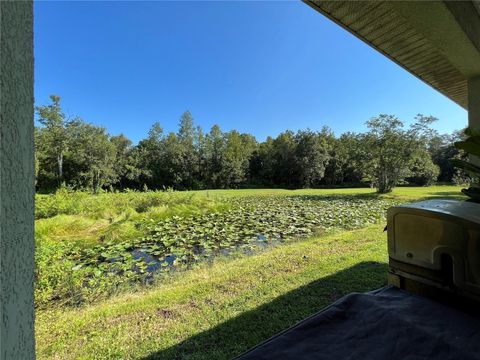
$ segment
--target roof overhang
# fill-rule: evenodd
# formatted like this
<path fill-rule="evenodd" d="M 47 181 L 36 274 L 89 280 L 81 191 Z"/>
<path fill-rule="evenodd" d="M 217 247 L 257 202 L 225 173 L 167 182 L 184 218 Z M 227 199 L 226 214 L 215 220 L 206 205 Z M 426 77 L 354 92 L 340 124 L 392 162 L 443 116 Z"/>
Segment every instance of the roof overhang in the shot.
<path fill-rule="evenodd" d="M 468 108 L 468 81 L 480 77 L 480 1 L 423 1 L 417 2 L 395 1 L 337 1 L 303 0 L 309 5 L 349 31 L 356 36 L 464 108 Z"/>

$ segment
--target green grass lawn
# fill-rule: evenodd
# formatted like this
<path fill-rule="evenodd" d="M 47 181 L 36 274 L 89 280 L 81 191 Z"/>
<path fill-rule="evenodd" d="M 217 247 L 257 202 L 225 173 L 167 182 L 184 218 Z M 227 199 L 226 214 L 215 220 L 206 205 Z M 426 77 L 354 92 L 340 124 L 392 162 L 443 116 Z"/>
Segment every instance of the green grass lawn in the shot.
<path fill-rule="evenodd" d="M 177 272 L 148 288 L 140 288 L 80 307 L 48 307 L 36 310 L 37 358 L 42 359 L 227 359 L 239 354 L 265 339 L 307 317 L 347 293 L 367 291 L 384 285 L 386 281 L 387 258 L 386 235 L 383 231 L 384 222 L 351 231 L 334 229 L 324 234 L 267 248 L 252 255 L 218 257 L 210 263 L 198 263 L 189 270 Z M 195 197 L 218 198 L 246 196 L 321 195 L 375 195 L 372 189 L 338 189 L 334 190 L 223 190 L 192 192 Z M 381 196 L 381 198 L 407 202 L 425 198 L 446 198 L 465 199 L 458 193 L 461 187 L 436 186 L 427 188 L 398 188 L 391 194 Z M 97 241 L 86 214 L 70 216 L 82 216 L 89 241 Z M 61 222 L 56 216 L 65 216 L 60 214 L 46 220 Z M 57 241 L 66 241 L 57 232 Z M 48 229 L 43 229 L 44 236 L 48 237 Z M 68 240 L 72 234 L 65 230 Z M 100 216 L 96 221 L 106 220 Z"/>
<path fill-rule="evenodd" d="M 333 195 L 368 195 L 377 196 L 377 195 L 375 189 L 367 188 L 341 188 L 337 189 L 300 189 L 296 190 L 276 189 L 245 189 L 223 190 L 211 190 L 193 191 L 190 193 L 220 197 L 256 196 L 281 195 L 322 195 L 326 196 Z M 464 186 L 440 185 L 425 187 L 397 187 L 391 193 L 378 196 L 382 198 L 393 198 L 409 200 L 416 200 L 420 198 L 445 198 L 466 199 L 460 192 Z"/>

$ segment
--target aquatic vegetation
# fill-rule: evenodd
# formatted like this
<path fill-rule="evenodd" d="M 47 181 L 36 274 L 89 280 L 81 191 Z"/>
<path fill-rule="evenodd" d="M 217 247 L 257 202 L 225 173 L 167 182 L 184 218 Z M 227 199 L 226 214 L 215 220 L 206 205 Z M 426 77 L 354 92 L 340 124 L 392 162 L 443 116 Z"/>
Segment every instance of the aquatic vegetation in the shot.
<path fill-rule="evenodd" d="M 175 215 L 163 218 L 140 218 L 135 224 L 138 234 L 144 234 L 133 239 L 101 241 L 92 246 L 79 246 L 72 242 L 70 247 L 64 243 L 62 258 L 65 264 L 71 268 L 70 276 L 74 285 L 81 294 L 74 296 L 74 303 L 80 303 L 100 294 L 106 294 L 123 286 L 152 282 L 157 274 L 188 268 L 199 261 L 210 261 L 219 255 L 244 254 L 252 254 L 263 248 L 308 237 L 334 229 L 356 229 L 384 220 L 387 208 L 393 205 L 395 201 L 369 197 L 341 196 L 267 196 L 263 197 L 246 197 L 226 199 L 227 205 L 224 211 L 196 213 L 183 216 Z"/>

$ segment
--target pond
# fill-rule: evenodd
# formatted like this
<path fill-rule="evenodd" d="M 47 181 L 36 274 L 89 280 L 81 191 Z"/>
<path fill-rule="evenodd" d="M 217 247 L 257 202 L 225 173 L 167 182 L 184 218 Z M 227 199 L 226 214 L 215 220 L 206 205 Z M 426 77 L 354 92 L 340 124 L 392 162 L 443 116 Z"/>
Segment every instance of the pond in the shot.
<path fill-rule="evenodd" d="M 123 243 L 106 243 L 87 249 L 76 255 L 76 261 L 81 266 L 93 267 L 98 271 L 122 275 L 134 273 L 150 278 L 153 273 L 170 271 L 181 268 L 187 268 L 198 261 L 210 261 L 219 256 L 225 256 L 237 251 L 246 254 L 254 254 L 260 249 L 290 241 L 309 237 L 333 229 L 354 229 L 385 220 L 386 210 L 396 202 L 372 197 L 344 196 L 329 197 L 323 196 L 265 196 L 228 199 L 230 205 L 229 210 L 185 217 L 174 216 L 161 221 L 147 221 L 138 225 L 145 229 L 146 237 Z"/>

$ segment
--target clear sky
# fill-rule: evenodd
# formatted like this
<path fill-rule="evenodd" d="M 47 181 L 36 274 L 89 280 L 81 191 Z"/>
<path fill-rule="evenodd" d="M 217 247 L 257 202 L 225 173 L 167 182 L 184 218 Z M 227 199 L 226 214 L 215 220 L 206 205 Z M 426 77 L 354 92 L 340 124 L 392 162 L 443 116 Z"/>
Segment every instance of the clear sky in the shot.
<path fill-rule="evenodd" d="M 145 136 L 153 122 L 158 121 L 166 131 L 175 131 L 181 113 L 189 109 L 197 123 L 206 131 L 217 122 L 223 130 L 235 129 L 254 134 L 259 140 L 287 129 L 319 129 L 326 124 L 337 134 L 347 131 L 363 131 L 365 121 L 380 113 L 395 114 L 408 124 L 418 112 L 438 117 L 437 129 L 445 133 L 467 125 L 467 112 L 300 1 L 293 2 L 36 2 L 35 6 L 35 96 L 37 105 L 47 103 L 49 94 L 61 95 L 67 114 L 104 126 L 113 134 L 123 133 L 136 142 Z"/>

